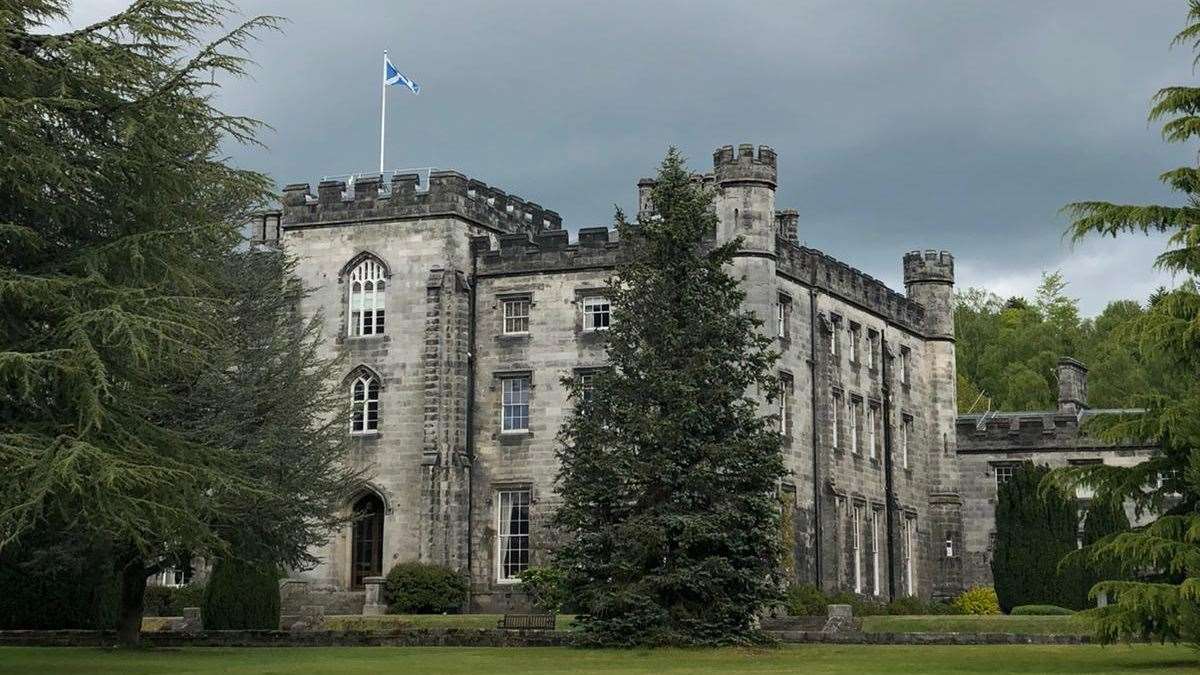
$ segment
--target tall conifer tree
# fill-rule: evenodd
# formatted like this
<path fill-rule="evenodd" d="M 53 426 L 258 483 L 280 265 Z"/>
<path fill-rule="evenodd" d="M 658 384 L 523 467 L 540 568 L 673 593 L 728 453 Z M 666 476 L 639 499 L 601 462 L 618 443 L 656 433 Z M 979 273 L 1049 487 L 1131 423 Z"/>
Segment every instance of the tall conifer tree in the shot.
<path fill-rule="evenodd" d="M 1099 497 L 1115 503 L 1132 502 L 1139 513 L 1162 516 L 1147 525 L 1107 537 L 1081 551 L 1091 565 L 1142 575 L 1135 580 L 1108 580 L 1095 585 L 1093 594 L 1105 593 L 1114 602 L 1096 611 L 1098 636 L 1105 641 L 1151 637 L 1200 643 L 1200 287 L 1200 167 L 1186 166 L 1164 172 L 1159 179 L 1182 196 L 1180 205 L 1131 205 L 1097 201 L 1075 202 L 1064 209 L 1072 219 L 1070 231 L 1076 240 L 1096 235 L 1117 237 L 1128 233 L 1168 234 L 1168 249 L 1159 256 L 1155 265 L 1176 274 L 1181 283 L 1172 290 L 1156 293 L 1144 315 L 1128 323 L 1124 330 L 1128 345 L 1166 365 L 1174 384 L 1171 392 L 1140 395 L 1132 403 L 1145 412 L 1097 416 L 1089 428 L 1100 437 L 1116 441 L 1133 438 L 1157 442 L 1161 450 L 1154 458 L 1132 467 L 1101 465 L 1059 470 L 1053 475 L 1059 486 L 1091 485 Z M 1162 88 L 1154 97 L 1149 119 L 1163 122 L 1162 135 L 1169 142 L 1186 142 L 1200 138 L 1200 87 L 1179 85 Z M 1186 26 L 1173 40 L 1200 52 L 1200 0 L 1190 0 Z"/>
<path fill-rule="evenodd" d="M 777 427 L 754 396 L 774 397 L 779 383 L 772 370 L 777 357 L 755 316 L 743 307 L 745 295 L 729 267 L 741 242 L 717 244 L 711 238 L 716 226 L 711 194 L 691 179 L 679 154 L 673 148 L 664 160 L 652 195 L 656 216 L 630 224 L 618 211 L 616 225 L 629 258 L 609 282 L 614 319 L 606 344 L 610 368 L 594 375 L 586 389 L 578 379 L 569 381 L 579 406 L 562 428 L 558 493 L 563 501 L 554 519 L 565 539 L 555 553 L 566 574 L 585 634 L 598 643 L 627 645 L 640 643 L 711 644 L 743 642 L 755 638 L 755 613 L 776 596 L 782 557 L 775 489 L 784 472 Z"/>
<path fill-rule="evenodd" d="M 991 567 L 996 591 L 1001 609 L 1007 613 L 1017 606 L 1032 604 L 1050 604 L 1064 606 L 1074 604 L 1071 589 L 1064 586 L 1065 576 L 1059 570 L 1059 562 L 1077 546 L 1078 518 L 1074 501 L 1058 490 L 1039 493 L 1039 485 L 1050 469 L 1025 461 L 1000 488 L 996 508 L 996 539 Z"/>

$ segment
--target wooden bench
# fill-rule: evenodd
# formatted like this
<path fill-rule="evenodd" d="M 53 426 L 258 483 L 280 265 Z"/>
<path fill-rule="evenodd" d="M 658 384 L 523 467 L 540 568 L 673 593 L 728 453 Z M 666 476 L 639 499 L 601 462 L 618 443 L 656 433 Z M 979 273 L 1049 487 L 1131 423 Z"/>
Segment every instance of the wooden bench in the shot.
<path fill-rule="evenodd" d="M 498 622 L 497 628 L 507 630 L 554 630 L 556 625 L 555 615 L 551 614 L 506 614 Z"/>

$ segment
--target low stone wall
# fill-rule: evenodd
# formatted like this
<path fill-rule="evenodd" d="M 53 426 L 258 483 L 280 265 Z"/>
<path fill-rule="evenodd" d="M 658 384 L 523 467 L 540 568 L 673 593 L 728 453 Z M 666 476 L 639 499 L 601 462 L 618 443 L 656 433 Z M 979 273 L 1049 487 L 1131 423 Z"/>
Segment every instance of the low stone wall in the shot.
<path fill-rule="evenodd" d="M 405 629 L 387 632 L 331 631 L 296 632 L 255 630 L 237 631 L 200 631 L 192 633 L 142 633 L 142 640 L 145 645 L 160 647 L 275 647 L 388 646 L 509 647 L 572 646 L 576 635 L 568 631 L 515 631 L 480 629 Z M 1022 635 L 1002 633 L 882 633 L 806 631 L 768 631 L 783 643 L 814 643 L 880 645 L 1073 645 L 1090 643 L 1090 637 L 1081 635 Z M 115 631 L 57 630 L 53 631 L 0 631 L 0 646 L 94 647 L 116 645 Z"/>
<path fill-rule="evenodd" d="M 810 643 L 888 645 L 1000 645 L 1009 644 L 1068 645 L 1091 644 L 1091 637 L 1084 635 L 1040 635 L 997 633 L 905 633 L 883 632 L 878 633 L 806 631 L 768 631 L 783 643 Z"/>

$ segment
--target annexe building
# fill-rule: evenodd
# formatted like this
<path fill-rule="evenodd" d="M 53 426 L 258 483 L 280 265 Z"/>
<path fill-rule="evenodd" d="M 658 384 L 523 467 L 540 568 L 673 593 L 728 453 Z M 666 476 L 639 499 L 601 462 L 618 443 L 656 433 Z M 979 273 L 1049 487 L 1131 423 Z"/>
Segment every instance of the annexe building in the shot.
<path fill-rule="evenodd" d="M 547 524 L 555 504 L 557 431 L 573 407 L 560 379 L 605 367 L 604 335 L 611 321 L 606 286 L 624 254 L 623 244 L 606 228 L 582 228 L 573 242 L 555 212 L 452 171 L 396 175 L 385 186 L 378 175 L 353 180 L 288 185 L 282 195 L 282 211 L 261 216 L 255 238 L 296 254 L 303 283 L 315 289 L 303 310 L 325 315 L 325 355 L 346 357 L 343 385 L 352 406 L 353 462 L 372 476 L 368 489 L 348 499 L 346 508 L 364 515 L 331 539 L 317 568 L 295 572 L 314 588 L 351 592 L 400 561 L 418 560 L 447 566 L 469 574 L 472 610 L 502 611 L 525 604 L 516 584 L 525 567 L 544 562 L 553 543 Z M 962 588 L 963 520 L 957 461 L 952 256 L 945 251 L 916 251 L 902 256 L 906 294 L 799 242 L 797 211 L 776 209 L 777 156 L 769 146 L 717 148 L 712 173 L 696 178 L 714 191 L 719 240 L 744 239 L 734 272 L 743 278 L 748 304 L 778 342 L 783 395 L 768 413 L 778 415 L 789 475 L 779 489 L 795 527 L 796 580 L 884 599 L 908 595 L 947 597 Z M 638 181 L 638 213 L 652 215 L 652 178 Z"/>

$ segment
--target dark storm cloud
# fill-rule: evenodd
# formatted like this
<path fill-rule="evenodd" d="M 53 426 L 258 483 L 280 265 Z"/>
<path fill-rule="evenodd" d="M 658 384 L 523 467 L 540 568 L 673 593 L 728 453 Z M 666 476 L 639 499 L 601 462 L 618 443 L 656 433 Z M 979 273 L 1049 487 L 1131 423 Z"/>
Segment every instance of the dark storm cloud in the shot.
<path fill-rule="evenodd" d="M 945 247 L 957 255 L 960 285 L 985 285 L 1003 294 L 1029 293 L 1043 270 L 1063 269 L 1088 314 L 1117 296 L 1139 298 L 1164 280 L 1149 270 L 1160 241 L 1089 242 L 1073 249 L 1064 239 L 1059 207 L 1071 200 L 1097 198 L 1130 201 L 1173 199 L 1154 179 L 1159 172 L 1191 159 L 1187 148 L 1164 145 L 1145 119 L 1150 95 L 1160 86 L 1191 80 L 1190 53 L 1167 48 L 1187 9 L 1182 2 L 598 2 L 243 2 L 244 14 L 273 13 L 289 18 L 284 36 L 266 35 L 251 54 L 260 65 L 253 80 L 227 83 L 221 96 L 225 109 L 269 121 L 268 150 L 230 149 L 237 163 L 269 172 L 280 184 L 373 168 L 377 162 L 380 54 L 387 47 L 395 64 L 424 87 L 419 98 L 400 90 L 389 92 L 388 165 L 453 168 L 559 211 L 571 228 L 610 222 L 613 204 L 632 205 L 636 177 L 651 173 L 669 144 L 680 146 L 696 170 L 710 170 L 710 152 L 718 145 L 743 142 L 771 144 L 780 154 L 779 206 L 799 209 L 802 240 L 899 287 L 899 258 L 908 248 Z M 78 4 L 75 23 L 91 20 L 121 5 L 108 1 Z"/>

